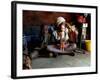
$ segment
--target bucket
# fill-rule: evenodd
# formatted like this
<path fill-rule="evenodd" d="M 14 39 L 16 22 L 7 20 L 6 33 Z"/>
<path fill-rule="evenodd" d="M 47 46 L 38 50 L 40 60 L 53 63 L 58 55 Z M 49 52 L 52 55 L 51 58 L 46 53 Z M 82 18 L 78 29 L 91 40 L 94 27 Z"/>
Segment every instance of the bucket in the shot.
<path fill-rule="evenodd" d="M 85 40 L 86 50 L 90 52 L 91 52 L 91 40 Z"/>

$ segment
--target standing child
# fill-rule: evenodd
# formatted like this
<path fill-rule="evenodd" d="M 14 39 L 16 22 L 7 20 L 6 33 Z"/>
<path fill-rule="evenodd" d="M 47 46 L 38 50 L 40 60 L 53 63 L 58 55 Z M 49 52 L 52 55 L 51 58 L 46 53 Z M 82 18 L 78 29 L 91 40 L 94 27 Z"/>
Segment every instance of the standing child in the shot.
<path fill-rule="evenodd" d="M 57 33 L 58 33 L 57 37 L 60 41 L 60 50 L 64 51 L 65 48 L 68 40 L 69 38 L 68 34 L 68 30 L 66 26 L 65 28 L 66 21 L 65 23 L 66 20 L 62 17 L 58 17 L 57 20 L 57 25 L 58 29 Z"/>

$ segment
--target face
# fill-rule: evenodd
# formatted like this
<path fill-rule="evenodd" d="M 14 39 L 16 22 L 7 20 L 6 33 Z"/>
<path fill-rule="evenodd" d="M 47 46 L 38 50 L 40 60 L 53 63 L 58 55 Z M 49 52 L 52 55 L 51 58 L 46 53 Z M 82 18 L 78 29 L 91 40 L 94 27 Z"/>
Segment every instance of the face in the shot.
<path fill-rule="evenodd" d="M 44 32 L 45 34 L 48 33 L 48 26 L 46 24 L 44 27 Z"/>
<path fill-rule="evenodd" d="M 65 25 L 63 23 L 61 26 L 61 30 L 62 32 L 65 31 Z"/>
<path fill-rule="evenodd" d="M 72 25 L 72 30 L 75 31 L 75 25 Z"/>

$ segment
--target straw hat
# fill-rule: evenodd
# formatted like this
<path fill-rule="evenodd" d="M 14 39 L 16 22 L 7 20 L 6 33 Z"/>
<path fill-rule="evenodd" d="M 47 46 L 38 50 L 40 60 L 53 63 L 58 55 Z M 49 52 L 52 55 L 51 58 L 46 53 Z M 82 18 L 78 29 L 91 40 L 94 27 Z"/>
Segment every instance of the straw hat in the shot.
<path fill-rule="evenodd" d="M 56 23 L 58 27 L 61 23 L 65 23 L 66 20 L 62 17 L 58 17 Z"/>

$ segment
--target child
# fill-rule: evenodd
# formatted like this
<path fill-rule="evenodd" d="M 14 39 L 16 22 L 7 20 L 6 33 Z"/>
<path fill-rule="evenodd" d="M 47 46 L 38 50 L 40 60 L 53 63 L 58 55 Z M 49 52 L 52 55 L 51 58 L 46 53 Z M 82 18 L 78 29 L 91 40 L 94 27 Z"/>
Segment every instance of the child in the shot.
<path fill-rule="evenodd" d="M 77 41 L 78 32 L 75 26 L 76 25 L 72 25 L 70 30 L 69 33 L 69 41 L 72 43 L 76 43 Z"/>
<path fill-rule="evenodd" d="M 66 25 L 62 24 L 59 26 L 61 27 L 60 38 L 60 50 L 64 51 L 65 45 L 65 35 L 66 37 L 65 32 L 65 26 Z"/>
<path fill-rule="evenodd" d="M 49 42 L 50 36 L 49 32 L 48 31 L 48 25 L 42 25 L 43 28 L 42 29 L 41 35 L 42 39 L 42 43 L 41 48 L 43 48 L 47 46 Z"/>
<path fill-rule="evenodd" d="M 32 61 L 29 55 L 25 54 L 23 56 L 23 69 L 32 69 Z"/>

